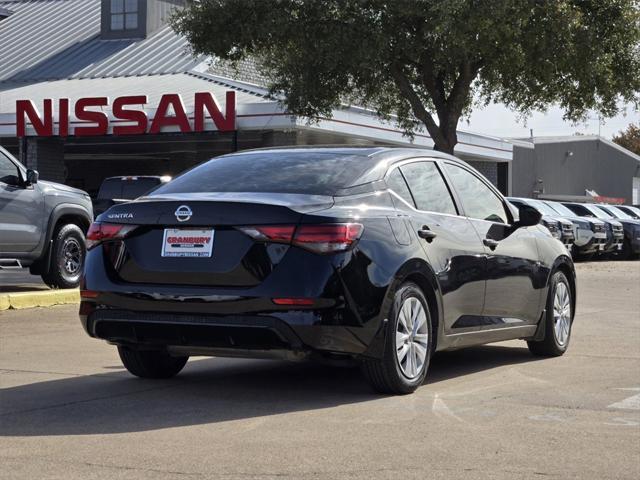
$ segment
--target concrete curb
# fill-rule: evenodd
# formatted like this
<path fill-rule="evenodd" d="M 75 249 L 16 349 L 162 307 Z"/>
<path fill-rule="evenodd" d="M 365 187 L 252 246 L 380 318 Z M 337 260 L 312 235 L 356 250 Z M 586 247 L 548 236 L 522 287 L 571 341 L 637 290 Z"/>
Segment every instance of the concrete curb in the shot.
<path fill-rule="evenodd" d="M 80 302 L 80 295 L 78 289 L 63 289 L 61 290 L 51 290 L 11 293 L 0 293 L 0 310 L 15 309 L 22 309 L 38 307 L 47 307 L 55 305 L 70 304 L 76 304 Z"/>

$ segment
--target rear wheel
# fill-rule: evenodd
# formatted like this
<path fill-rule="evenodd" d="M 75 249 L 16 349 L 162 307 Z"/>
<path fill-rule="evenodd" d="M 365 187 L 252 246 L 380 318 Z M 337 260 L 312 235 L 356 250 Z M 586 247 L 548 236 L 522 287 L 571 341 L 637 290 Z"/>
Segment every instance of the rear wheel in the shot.
<path fill-rule="evenodd" d="M 570 339 L 573 315 L 572 307 L 573 305 L 570 285 L 565 275 L 561 272 L 556 272 L 551 279 L 547 301 L 545 323 L 545 338 L 541 341 L 527 341 L 529 349 L 534 355 L 543 356 L 560 356 L 564 354 L 568 347 Z"/>
<path fill-rule="evenodd" d="M 184 367 L 189 357 L 173 357 L 163 350 L 137 350 L 122 346 L 118 346 L 118 352 L 122 362 L 126 369 L 133 375 L 143 378 L 159 379 L 170 378 L 178 374 Z"/>
<path fill-rule="evenodd" d="M 62 226 L 56 230 L 53 239 L 51 255 L 51 262 L 47 273 L 42 275 L 43 281 L 52 288 L 74 288 L 78 286 L 80 281 L 86 253 L 85 238 L 81 229 L 76 224 L 68 224 Z"/>
<path fill-rule="evenodd" d="M 375 390 L 382 393 L 401 394 L 412 393 L 422 384 L 426 376 L 431 355 L 433 342 L 432 335 L 432 324 L 427 302 L 422 292 L 418 286 L 412 283 L 405 283 L 395 293 L 394 302 L 388 317 L 388 332 L 386 336 L 383 356 L 379 359 L 368 359 L 363 361 L 362 369 L 364 374 Z"/>

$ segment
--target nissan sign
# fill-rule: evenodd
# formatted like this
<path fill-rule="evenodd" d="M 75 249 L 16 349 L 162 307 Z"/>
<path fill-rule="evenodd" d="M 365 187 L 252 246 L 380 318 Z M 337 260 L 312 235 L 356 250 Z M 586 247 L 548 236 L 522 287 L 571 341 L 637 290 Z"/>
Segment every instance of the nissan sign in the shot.
<path fill-rule="evenodd" d="M 108 97 L 91 97 L 78 99 L 72 104 L 68 98 L 57 99 L 54 112 L 54 99 L 43 99 L 41 112 L 32 100 L 16 100 L 16 116 L 17 136 L 22 137 L 27 134 L 27 125 L 31 125 L 36 136 L 94 136 L 107 135 L 110 131 L 115 135 L 129 135 L 156 134 L 168 129 L 185 133 L 213 130 L 227 132 L 236 130 L 236 104 L 234 91 L 227 91 L 224 114 L 214 96 L 209 92 L 195 93 L 192 116 L 187 114 L 181 95 L 172 93 L 162 95 L 157 105 L 149 105 L 147 95 L 141 95 L 117 97 L 111 102 Z M 208 120 L 213 122 L 213 128 L 205 128 Z M 148 115 L 150 111 L 156 111 L 151 119 Z M 110 108 L 111 115 L 107 114 Z M 55 123 L 59 124 L 54 128 Z"/>

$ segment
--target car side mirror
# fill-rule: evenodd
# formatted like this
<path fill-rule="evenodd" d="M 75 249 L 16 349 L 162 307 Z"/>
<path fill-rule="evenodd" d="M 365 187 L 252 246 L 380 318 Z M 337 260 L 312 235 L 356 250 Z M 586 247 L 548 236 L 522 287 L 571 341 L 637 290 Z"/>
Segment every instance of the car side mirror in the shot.
<path fill-rule="evenodd" d="M 514 223 L 517 228 L 531 226 L 538 224 L 540 221 L 542 216 L 541 213 L 534 208 L 528 205 L 523 205 L 519 207 L 519 220 Z"/>
<path fill-rule="evenodd" d="M 39 174 L 37 170 L 29 169 L 28 169 L 26 173 L 26 181 L 27 185 L 33 185 L 37 183 L 39 178 Z"/>

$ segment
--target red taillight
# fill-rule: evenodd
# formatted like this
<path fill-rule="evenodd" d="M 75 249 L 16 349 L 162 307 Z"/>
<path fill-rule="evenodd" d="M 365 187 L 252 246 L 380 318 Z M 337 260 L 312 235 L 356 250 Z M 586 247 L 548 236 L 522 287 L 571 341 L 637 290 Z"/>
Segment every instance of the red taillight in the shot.
<path fill-rule="evenodd" d="M 318 253 L 332 253 L 347 250 L 358 240 L 362 233 L 363 225 L 355 223 L 342 223 L 340 224 L 325 224 L 301 225 L 297 227 L 293 225 L 257 226 L 238 227 L 239 229 L 256 240 L 275 243 L 282 243 L 296 245 Z"/>
<path fill-rule="evenodd" d="M 240 227 L 239 229 L 254 239 L 257 240 L 276 243 L 290 243 L 292 239 L 295 229 L 295 225 L 277 225 L 275 226 L 256 226 Z"/>
<path fill-rule="evenodd" d="M 121 239 L 125 237 L 129 233 L 137 227 L 134 225 L 124 225 L 95 222 L 91 224 L 86 236 L 86 241 L 87 249 L 91 249 L 105 241 Z"/>
<path fill-rule="evenodd" d="M 292 306 L 310 306 L 314 305 L 314 300 L 310 298 L 272 298 L 272 302 L 277 305 Z"/>
<path fill-rule="evenodd" d="M 327 253 L 341 251 L 349 249 L 360 236 L 364 227 L 360 224 L 352 223 L 347 224 L 331 224 L 309 225 L 300 225 L 294 234 L 293 244 L 321 253 Z"/>

